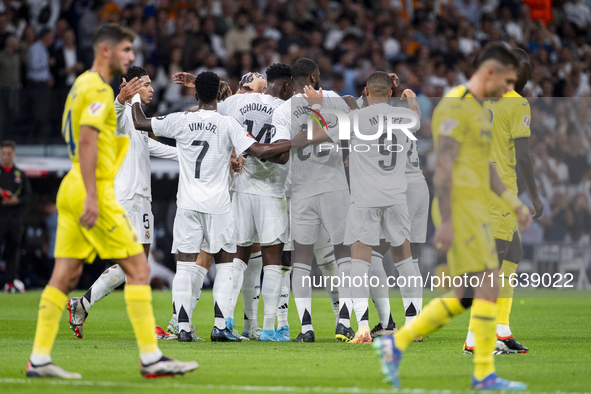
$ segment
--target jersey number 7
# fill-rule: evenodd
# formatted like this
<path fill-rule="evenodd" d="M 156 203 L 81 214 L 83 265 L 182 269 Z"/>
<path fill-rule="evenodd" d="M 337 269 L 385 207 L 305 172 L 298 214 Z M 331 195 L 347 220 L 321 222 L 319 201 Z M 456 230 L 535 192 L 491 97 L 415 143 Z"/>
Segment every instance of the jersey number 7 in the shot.
<path fill-rule="evenodd" d="M 207 141 L 199 140 L 194 140 L 191 145 L 194 146 L 201 146 L 202 148 L 197 158 L 195 168 L 195 178 L 199 179 L 200 178 L 200 174 L 201 164 L 206 154 L 209 149 L 209 144 Z"/>

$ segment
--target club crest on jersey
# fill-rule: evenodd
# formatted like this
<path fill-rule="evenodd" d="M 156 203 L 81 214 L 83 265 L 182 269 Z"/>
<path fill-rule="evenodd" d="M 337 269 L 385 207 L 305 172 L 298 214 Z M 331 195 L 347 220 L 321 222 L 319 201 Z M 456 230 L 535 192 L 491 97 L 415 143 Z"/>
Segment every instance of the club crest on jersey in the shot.
<path fill-rule="evenodd" d="M 148 230 L 146 230 L 145 235 L 145 239 L 148 240 L 150 239 L 150 231 Z"/>
<path fill-rule="evenodd" d="M 523 122 L 526 127 L 530 127 L 530 121 L 531 119 L 529 115 L 525 115 L 523 119 Z"/>
<path fill-rule="evenodd" d="M 90 115 L 91 116 L 95 116 L 99 115 L 101 111 L 105 108 L 105 104 L 97 101 L 95 101 L 88 107 L 88 111 Z"/>

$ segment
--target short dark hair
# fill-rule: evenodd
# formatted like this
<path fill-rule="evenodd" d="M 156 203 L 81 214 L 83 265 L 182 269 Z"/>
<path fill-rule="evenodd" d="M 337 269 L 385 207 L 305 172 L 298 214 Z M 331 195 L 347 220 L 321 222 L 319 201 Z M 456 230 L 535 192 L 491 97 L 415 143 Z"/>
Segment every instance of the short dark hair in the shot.
<path fill-rule="evenodd" d="M 49 28 L 43 28 L 38 34 L 37 38 L 38 40 L 42 39 L 49 34 L 52 33 L 53 30 Z"/>
<path fill-rule="evenodd" d="M 518 78 L 515 84 L 515 88 L 514 88 L 517 93 L 521 94 L 531 75 L 532 68 L 528 54 L 521 48 L 515 47 L 510 50 L 513 55 L 518 59 L 519 63 L 519 69 Z"/>
<path fill-rule="evenodd" d="M 215 101 L 218 97 L 220 86 L 220 79 L 218 75 L 213 72 L 209 71 L 202 72 L 196 77 L 195 82 L 196 91 L 199 101 L 207 104 Z"/>
<path fill-rule="evenodd" d="M 131 42 L 135 41 L 136 35 L 134 32 L 127 28 L 114 23 L 108 23 L 100 26 L 93 36 L 93 47 L 105 41 L 110 41 L 116 45 L 120 43 L 125 40 L 129 40 Z"/>
<path fill-rule="evenodd" d="M 380 71 L 374 71 L 368 78 L 367 83 L 367 87 L 372 94 L 375 94 L 381 97 L 386 97 L 391 90 L 393 84 L 392 79 L 386 72 Z"/>
<path fill-rule="evenodd" d="M 9 147 L 13 149 L 13 150 L 16 149 L 16 145 L 15 141 L 11 140 L 5 140 L 1 142 L 0 145 L 1 148 Z"/>
<path fill-rule="evenodd" d="M 505 66 L 509 66 L 518 69 L 519 67 L 519 59 L 503 44 L 493 43 L 488 45 L 479 52 L 475 59 L 474 64 L 474 69 L 477 70 L 488 60 L 495 60 Z"/>
<path fill-rule="evenodd" d="M 288 80 L 292 78 L 292 71 L 291 67 L 285 64 L 281 63 L 275 63 L 271 65 L 266 71 L 267 77 L 267 82 L 272 83 L 279 80 Z"/>
<path fill-rule="evenodd" d="M 301 58 L 296 60 L 291 67 L 292 76 L 294 80 L 304 78 L 308 78 L 308 76 L 314 73 L 318 69 L 318 65 L 312 60 L 307 58 Z"/>
<path fill-rule="evenodd" d="M 143 76 L 148 75 L 148 73 L 144 68 L 137 66 L 130 66 L 128 69 L 127 73 L 125 76 L 126 81 L 128 82 L 134 78 L 137 77 L 138 79 L 142 77 Z"/>

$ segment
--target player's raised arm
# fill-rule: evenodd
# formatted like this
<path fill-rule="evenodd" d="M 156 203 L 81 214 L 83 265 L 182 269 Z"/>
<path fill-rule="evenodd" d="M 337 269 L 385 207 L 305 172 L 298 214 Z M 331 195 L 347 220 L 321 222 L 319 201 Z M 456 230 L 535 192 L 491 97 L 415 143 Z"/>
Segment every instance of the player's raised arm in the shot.
<path fill-rule="evenodd" d="M 420 120 L 421 118 L 421 113 L 416 94 L 410 89 L 406 89 L 402 92 L 401 96 L 401 100 L 402 99 L 406 98 L 409 109 L 410 109 L 416 113 L 419 117 Z"/>
<path fill-rule="evenodd" d="M 138 94 L 132 97 L 132 116 L 134 124 L 134 127 L 138 130 L 152 132 L 152 125 L 151 118 L 147 118 L 143 112 L 141 108 L 141 102 Z"/>
<path fill-rule="evenodd" d="M 172 78 L 175 84 L 177 84 L 185 86 L 191 88 L 195 88 L 195 79 L 196 79 L 195 75 L 185 72 L 181 72 L 174 74 Z"/>
<path fill-rule="evenodd" d="M 163 144 L 149 137 L 148 143 L 148 147 L 150 156 L 177 161 L 178 161 L 178 148 L 164 144 Z"/>
<path fill-rule="evenodd" d="M 435 165 L 434 177 L 435 193 L 438 201 L 441 218 L 441 224 L 437 229 L 433 243 L 440 254 L 445 254 L 450 248 L 453 242 L 454 234 L 452 217 L 451 200 L 452 181 L 453 165 L 460 149 L 460 143 L 453 138 L 440 135 L 438 139 L 437 159 Z"/>
<path fill-rule="evenodd" d="M 322 105 L 323 98 L 322 91 L 322 87 L 317 91 L 311 86 L 304 86 L 304 96 L 310 105 L 314 108 L 314 106 Z M 312 133 L 312 139 L 307 139 L 307 143 L 315 144 L 319 144 L 325 142 L 332 141 L 324 129 L 319 126 L 316 122 L 313 122 Z"/>
<path fill-rule="evenodd" d="M 82 214 L 79 219 L 80 224 L 85 228 L 90 229 L 95 226 L 99 216 L 98 200 L 96 182 L 96 170 L 98 158 L 98 146 L 99 130 L 93 127 L 83 125 L 80 127 L 79 146 L 79 160 L 80 168 L 86 192 L 86 197 L 84 201 L 84 205 Z"/>

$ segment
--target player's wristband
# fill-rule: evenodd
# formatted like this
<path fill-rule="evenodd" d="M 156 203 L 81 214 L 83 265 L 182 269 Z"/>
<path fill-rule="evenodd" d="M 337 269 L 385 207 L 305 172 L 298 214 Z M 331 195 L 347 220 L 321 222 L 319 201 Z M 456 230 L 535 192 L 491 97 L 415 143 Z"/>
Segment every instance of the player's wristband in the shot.
<path fill-rule="evenodd" d="M 131 103 L 132 107 L 135 103 L 139 103 L 141 107 L 141 101 L 140 94 L 138 93 L 136 93 L 133 97 L 131 101 Z"/>
<path fill-rule="evenodd" d="M 526 215 L 529 211 L 529 210 L 526 205 L 522 203 L 516 195 L 512 193 L 511 189 L 506 189 L 501 195 L 501 197 L 512 211 L 515 211 L 518 207 L 522 207 L 523 211 Z"/>
<path fill-rule="evenodd" d="M 312 104 L 312 109 L 317 110 L 318 110 L 322 109 L 322 105 L 320 104 L 314 104 L 313 106 Z"/>

